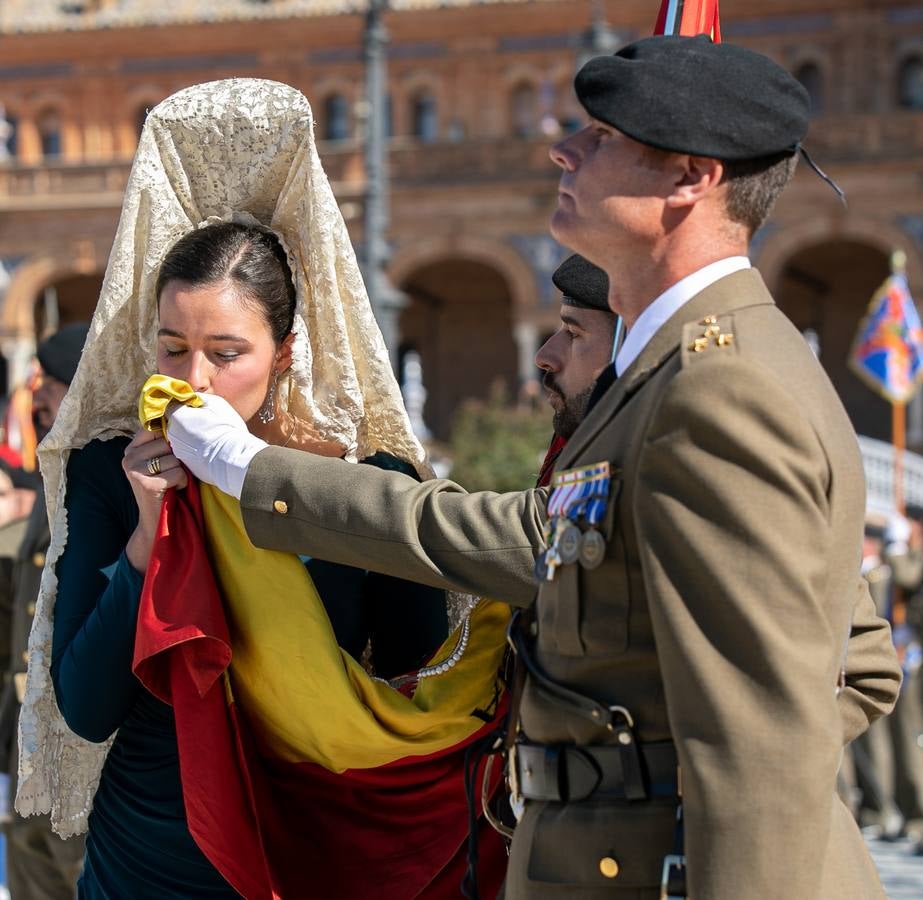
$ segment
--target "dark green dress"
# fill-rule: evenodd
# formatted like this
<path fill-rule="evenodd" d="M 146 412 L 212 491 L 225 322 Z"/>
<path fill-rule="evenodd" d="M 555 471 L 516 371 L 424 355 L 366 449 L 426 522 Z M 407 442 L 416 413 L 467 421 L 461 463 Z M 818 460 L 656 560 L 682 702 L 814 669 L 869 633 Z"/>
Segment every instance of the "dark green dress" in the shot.
<path fill-rule="evenodd" d="M 118 731 L 105 765 L 89 822 L 84 870 L 77 895 L 86 900 L 237 897 L 236 893 L 198 849 L 185 822 L 173 710 L 145 690 L 131 672 L 136 619 L 143 580 L 123 552 L 138 520 L 137 505 L 120 465 L 127 439 L 93 442 L 70 456 L 67 487 L 68 542 L 57 568 L 58 581 L 51 674 L 59 706 L 69 728 L 88 740 L 101 743 Z M 445 638 L 447 627 L 445 601 L 441 591 L 310 559 L 306 564 L 325 603 L 340 645 L 358 657 L 371 638 L 377 673 L 389 678 L 420 666 Z M 369 461 L 402 467 L 398 461 L 388 457 Z"/>

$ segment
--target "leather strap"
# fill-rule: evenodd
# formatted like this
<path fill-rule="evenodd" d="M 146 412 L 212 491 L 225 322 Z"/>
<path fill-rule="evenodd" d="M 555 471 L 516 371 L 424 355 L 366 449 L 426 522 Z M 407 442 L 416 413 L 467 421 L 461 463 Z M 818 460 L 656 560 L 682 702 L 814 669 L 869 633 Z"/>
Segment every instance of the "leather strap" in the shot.
<path fill-rule="evenodd" d="M 582 694 L 554 681 L 546 675 L 533 658 L 531 648 L 526 638 L 520 611 L 518 610 L 513 614 L 508 633 L 508 638 L 517 656 L 533 680 L 535 686 L 548 700 L 569 713 L 581 715 L 599 726 L 615 731 L 620 717 L 625 712 L 619 707 L 611 708 L 586 695 Z"/>
<path fill-rule="evenodd" d="M 534 800 L 561 802 L 581 801 L 590 797 L 623 800 L 643 799 L 647 797 L 678 797 L 676 750 L 671 741 L 636 744 L 637 751 L 634 755 L 643 770 L 640 776 L 643 793 L 638 797 L 636 786 L 637 776 L 633 770 L 626 770 L 624 749 L 619 745 L 548 745 L 521 743 L 516 745 L 515 757 L 519 789 L 523 797 Z"/>

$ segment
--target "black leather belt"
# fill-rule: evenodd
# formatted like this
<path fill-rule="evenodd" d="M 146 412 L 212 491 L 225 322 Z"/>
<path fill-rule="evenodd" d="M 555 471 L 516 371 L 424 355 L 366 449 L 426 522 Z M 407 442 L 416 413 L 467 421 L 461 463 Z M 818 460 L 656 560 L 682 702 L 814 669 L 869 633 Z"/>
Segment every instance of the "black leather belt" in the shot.
<path fill-rule="evenodd" d="M 635 744 L 630 756 L 626 757 L 626 748 L 618 745 L 547 745 L 523 743 L 516 744 L 514 753 L 518 789 L 523 798 L 544 801 L 563 802 L 583 800 L 592 796 L 617 800 L 632 800 L 647 797 L 678 798 L 677 755 L 672 741 Z M 635 787 L 635 762 L 640 759 L 645 793 L 639 797 Z"/>

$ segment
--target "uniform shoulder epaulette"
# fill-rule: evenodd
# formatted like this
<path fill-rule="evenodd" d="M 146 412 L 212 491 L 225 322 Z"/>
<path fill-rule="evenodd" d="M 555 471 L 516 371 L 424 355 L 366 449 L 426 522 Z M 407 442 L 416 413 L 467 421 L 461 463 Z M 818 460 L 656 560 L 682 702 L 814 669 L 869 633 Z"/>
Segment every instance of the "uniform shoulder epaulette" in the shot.
<path fill-rule="evenodd" d="M 691 322 L 684 325 L 681 349 L 684 367 L 694 359 L 719 352 L 723 354 L 739 352 L 739 345 L 733 328 L 733 315 L 728 314 L 723 316 L 709 315 L 696 322 Z"/>

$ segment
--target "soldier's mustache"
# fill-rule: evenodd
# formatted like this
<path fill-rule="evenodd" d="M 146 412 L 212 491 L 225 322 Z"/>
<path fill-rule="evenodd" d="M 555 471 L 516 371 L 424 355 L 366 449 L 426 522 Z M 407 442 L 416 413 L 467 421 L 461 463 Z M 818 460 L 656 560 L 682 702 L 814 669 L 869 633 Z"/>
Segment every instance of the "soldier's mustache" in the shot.
<path fill-rule="evenodd" d="M 563 399 L 565 399 L 565 395 L 563 391 L 554 379 L 552 373 L 546 371 L 542 378 L 542 384 L 544 388 L 557 394 Z"/>

